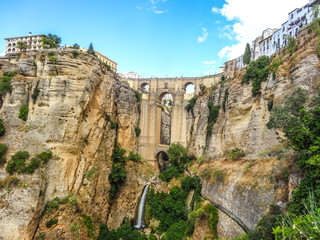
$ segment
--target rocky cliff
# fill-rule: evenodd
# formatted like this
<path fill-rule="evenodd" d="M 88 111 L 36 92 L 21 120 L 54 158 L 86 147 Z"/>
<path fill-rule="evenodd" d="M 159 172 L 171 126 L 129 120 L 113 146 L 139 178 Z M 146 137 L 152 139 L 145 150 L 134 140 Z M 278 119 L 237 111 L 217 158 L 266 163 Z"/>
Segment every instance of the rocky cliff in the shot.
<path fill-rule="evenodd" d="M 138 104 L 133 90 L 125 83 L 117 81 L 113 73 L 107 71 L 106 67 L 94 57 L 87 54 L 73 55 L 71 50 L 55 52 L 45 50 L 36 54 L 22 54 L 16 64 L 11 64 L 7 62 L 0 62 L 0 75 L 7 71 L 17 70 L 18 74 L 11 80 L 12 92 L 2 96 L 0 116 L 3 120 L 6 133 L 0 140 L 8 146 L 7 159 L 18 151 L 28 151 L 32 156 L 43 151 L 51 150 L 55 156 L 48 164 L 31 175 L 21 174 L 17 176 L 21 182 L 20 186 L 3 188 L 0 191 L 1 196 L 0 223 L 0 239 L 30 239 L 44 233 L 49 239 L 62 238 L 69 238 L 74 233 L 86 238 L 87 233 L 81 221 L 81 216 L 89 216 L 97 224 L 108 222 L 111 227 L 118 227 L 126 217 L 133 217 L 138 198 L 145 183 L 149 181 L 153 175 L 152 168 L 148 165 L 141 163 L 133 163 L 127 164 L 128 174 L 126 184 L 121 190 L 127 194 L 119 194 L 119 198 L 111 205 L 108 196 L 109 185 L 108 176 L 111 170 L 112 163 L 110 158 L 115 142 L 119 142 L 128 152 L 137 150 L 137 139 L 135 132 L 139 119 Z M 75 197 L 77 202 L 76 211 L 71 211 L 68 204 L 62 205 L 52 216 L 41 215 L 47 202 L 51 201 L 56 197 L 62 198 L 68 195 Z M 29 109 L 27 122 L 18 118 L 20 107 L 24 104 L 28 104 Z M 58 225 L 49 233 L 45 223 L 53 218 L 59 219 Z M 8 175 L 4 168 L 0 168 L 0 178 L 5 180 Z M 34 102 L 32 95 L 37 87 L 39 95 Z M 72 229 L 72 224 L 79 227 L 76 233 Z"/>
<path fill-rule="evenodd" d="M 200 176 L 203 183 L 202 194 L 213 202 L 221 205 L 238 217 L 251 229 L 255 227 L 258 221 L 267 211 L 271 204 L 277 204 L 284 210 L 292 189 L 298 184 L 299 174 L 295 166 L 295 155 L 288 150 L 281 140 L 284 134 L 274 129 L 268 129 L 266 125 L 270 116 L 270 102 L 274 105 L 282 105 L 285 96 L 298 88 L 305 88 L 311 96 L 316 92 L 319 85 L 319 59 L 316 49 L 316 36 L 306 28 L 299 33 L 297 41 L 298 50 L 291 55 L 286 49 L 282 50 L 278 55 L 271 58 L 271 62 L 278 60 L 280 64 L 274 76 L 270 74 L 267 80 L 263 82 L 259 93 L 254 97 L 251 92 L 252 84 L 241 84 L 245 70 L 233 72 L 230 77 L 209 89 L 205 89 L 197 98 L 193 111 L 189 111 L 188 122 L 188 146 L 189 152 L 198 157 L 198 163 L 191 167 L 190 171 Z M 221 105 L 219 114 L 210 134 L 207 133 L 209 110 L 208 104 L 210 101 L 215 106 Z M 242 230 L 230 231 L 230 227 L 220 221 L 220 237 L 229 237 L 240 235 Z M 237 150 L 244 156 L 233 161 L 230 158 L 230 152 Z M 282 157 L 285 151 L 287 156 Z"/>

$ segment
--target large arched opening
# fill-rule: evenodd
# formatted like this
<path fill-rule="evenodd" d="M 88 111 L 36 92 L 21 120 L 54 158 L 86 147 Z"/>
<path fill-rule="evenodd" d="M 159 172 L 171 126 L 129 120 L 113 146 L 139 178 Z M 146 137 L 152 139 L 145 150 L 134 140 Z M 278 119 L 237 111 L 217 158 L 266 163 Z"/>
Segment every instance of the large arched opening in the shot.
<path fill-rule="evenodd" d="M 158 109 L 158 118 L 157 116 L 158 121 L 157 136 L 158 134 L 157 140 L 158 138 L 158 144 L 169 145 L 170 145 L 171 139 L 171 125 L 173 102 L 173 95 L 169 92 L 164 92 L 159 95 L 158 100 L 158 105 L 157 103 Z"/>
<path fill-rule="evenodd" d="M 163 151 L 161 151 L 156 154 L 156 158 L 160 172 L 164 171 L 169 165 L 169 159 L 167 153 Z"/>
<path fill-rule="evenodd" d="M 184 87 L 185 93 L 186 94 L 195 94 L 195 85 L 191 82 L 187 82 L 189 83 L 186 83 Z"/>
<path fill-rule="evenodd" d="M 146 83 L 142 83 L 140 86 L 140 90 L 144 93 L 149 93 L 150 86 L 148 86 L 150 85 Z"/>

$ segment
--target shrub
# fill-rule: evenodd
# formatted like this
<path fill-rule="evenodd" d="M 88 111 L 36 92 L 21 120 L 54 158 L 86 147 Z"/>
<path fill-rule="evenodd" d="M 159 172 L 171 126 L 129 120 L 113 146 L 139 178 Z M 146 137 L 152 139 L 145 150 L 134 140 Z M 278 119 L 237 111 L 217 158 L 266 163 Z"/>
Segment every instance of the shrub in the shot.
<path fill-rule="evenodd" d="M 151 233 L 148 238 L 148 240 L 157 240 L 157 237 L 153 234 Z"/>
<path fill-rule="evenodd" d="M 225 173 L 222 171 L 218 170 L 214 170 L 213 172 L 213 176 L 215 180 L 219 182 L 223 182 L 224 181 Z"/>
<path fill-rule="evenodd" d="M 28 109 L 28 104 L 23 104 L 20 108 L 19 112 L 19 116 L 18 117 L 24 121 L 27 121 L 29 108 Z"/>
<path fill-rule="evenodd" d="M 0 117 L 0 136 L 3 136 L 5 132 L 5 129 L 3 125 L 3 121 Z"/>
<path fill-rule="evenodd" d="M 49 51 L 47 55 L 50 57 L 51 57 L 55 56 L 55 52 L 53 51 Z"/>
<path fill-rule="evenodd" d="M 174 177 L 178 177 L 179 176 L 181 172 L 179 170 L 176 166 L 169 166 L 169 167 L 159 174 L 159 179 L 166 182 L 170 182 Z"/>
<path fill-rule="evenodd" d="M 195 105 L 197 98 L 198 97 L 192 97 L 189 101 L 189 102 L 186 107 L 186 109 L 188 112 L 192 111 L 193 113 L 193 109 Z"/>
<path fill-rule="evenodd" d="M 267 107 L 268 111 L 271 111 L 273 107 L 273 100 L 269 101 L 268 100 Z"/>
<path fill-rule="evenodd" d="M 92 178 L 97 168 L 95 167 L 94 167 L 89 170 L 90 171 L 85 172 L 85 178 L 90 179 L 88 180 L 92 180 Z"/>
<path fill-rule="evenodd" d="M 5 144 L 0 143 L 0 166 L 3 166 L 6 162 L 5 155 L 7 151 L 7 145 Z"/>
<path fill-rule="evenodd" d="M 224 99 L 223 100 L 222 106 L 224 113 L 226 110 L 226 104 L 228 99 L 229 93 L 229 89 L 228 87 L 225 91 Z"/>
<path fill-rule="evenodd" d="M 78 57 L 80 53 L 76 50 L 74 50 L 71 52 L 73 56 L 73 58 L 77 58 Z"/>
<path fill-rule="evenodd" d="M 11 157 L 11 159 L 8 163 L 6 167 L 6 171 L 10 174 L 11 174 L 15 173 L 13 172 L 24 173 L 26 169 L 26 165 L 25 162 L 27 158 L 28 160 L 29 154 L 27 151 L 20 151 Z"/>
<path fill-rule="evenodd" d="M 57 197 L 52 200 L 53 201 L 48 201 L 46 204 L 42 213 L 42 217 L 45 214 L 50 215 L 55 211 L 59 209 L 59 200 L 61 200 Z"/>
<path fill-rule="evenodd" d="M 128 158 L 130 160 L 136 162 L 141 162 L 142 161 L 142 157 L 138 154 L 131 152 L 130 151 Z"/>
<path fill-rule="evenodd" d="M 290 36 L 288 36 L 288 43 L 287 48 L 291 56 L 297 49 L 297 45 L 296 40 L 294 37 Z"/>
<path fill-rule="evenodd" d="M 50 159 L 51 159 L 53 154 L 52 153 L 51 151 L 46 151 L 48 152 L 42 152 L 36 156 L 45 164 L 47 164 Z"/>
<path fill-rule="evenodd" d="M 26 173 L 30 174 L 34 173 L 35 170 L 41 165 L 41 161 L 37 158 L 32 158 L 30 164 L 27 165 L 25 171 Z"/>
<path fill-rule="evenodd" d="M 209 204 L 205 206 L 205 210 L 209 215 L 209 227 L 213 233 L 213 237 L 216 238 L 218 237 L 217 226 L 217 225 L 219 218 L 218 211 L 216 207 L 210 204 Z"/>
<path fill-rule="evenodd" d="M 250 63 L 242 79 L 242 83 L 248 83 L 252 80 L 252 92 L 253 96 L 257 96 L 255 95 L 260 91 L 261 83 L 264 81 L 266 81 L 269 73 L 269 66 L 270 62 L 269 61 L 269 57 L 265 56 L 261 56 L 255 61 L 250 62 Z"/>
<path fill-rule="evenodd" d="M 233 148 L 229 154 L 229 158 L 233 159 L 231 160 L 236 160 L 242 157 L 244 157 L 244 153 L 243 150 L 236 148 L 234 150 Z"/>
<path fill-rule="evenodd" d="M 135 133 L 138 138 L 141 132 L 141 129 L 138 127 L 135 128 Z"/>
<path fill-rule="evenodd" d="M 117 122 L 115 122 L 111 120 L 110 123 L 110 129 L 116 129 L 117 127 Z"/>
<path fill-rule="evenodd" d="M 210 136 L 211 136 L 213 127 L 213 124 L 216 123 L 217 119 L 219 115 L 220 105 L 215 106 L 212 102 L 208 102 L 209 114 L 208 118 L 207 131 L 207 141 Z"/>
<path fill-rule="evenodd" d="M 55 64 L 57 60 L 57 57 L 56 56 L 52 56 L 48 58 L 49 62 Z"/>
<path fill-rule="evenodd" d="M 31 96 L 33 100 L 34 105 L 35 104 L 38 97 L 40 93 L 40 89 L 36 86 L 33 91 L 32 95 Z"/>
<path fill-rule="evenodd" d="M 82 220 L 82 222 L 85 226 L 87 228 L 87 232 L 88 236 L 94 239 L 95 237 L 94 232 L 95 226 L 93 221 L 90 216 L 85 215 Z"/>
<path fill-rule="evenodd" d="M 18 73 L 15 71 L 11 71 L 13 72 L 4 72 L 2 79 L 0 81 L 0 96 L 2 96 L 7 93 L 11 93 L 12 88 L 11 83 L 11 81 L 12 77 L 16 75 Z"/>
<path fill-rule="evenodd" d="M 111 172 L 108 177 L 110 185 L 109 194 L 110 199 L 113 199 L 125 181 L 126 180 L 127 172 L 125 168 L 125 163 L 126 159 L 124 155 L 126 151 L 123 149 L 119 143 L 116 143 L 116 145 L 113 151 L 111 158 L 113 161 L 112 168 Z"/>
<path fill-rule="evenodd" d="M 134 91 L 137 102 L 140 102 L 142 98 L 142 94 L 138 91 L 134 90 L 136 91 Z"/>
<path fill-rule="evenodd" d="M 58 223 L 58 219 L 54 218 L 50 220 L 46 223 L 46 227 L 49 228 L 54 225 Z"/>
<path fill-rule="evenodd" d="M 180 172 L 183 172 L 185 168 L 185 165 L 190 162 L 191 159 L 190 158 L 188 155 L 186 148 L 184 147 L 179 143 L 175 144 L 174 142 L 173 144 L 171 144 L 167 152 L 169 159 L 170 164 L 173 166 L 177 167 Z"/>
<path fill-rule="evenodd" d="M 183 238 L 184 234 L 185 231 L 187 226 L 185 221 L 181 220 L 180 221 L 175 223 L 171 225 L 165 234 L 162 239 L 165 240 L 181 240 Z"/>

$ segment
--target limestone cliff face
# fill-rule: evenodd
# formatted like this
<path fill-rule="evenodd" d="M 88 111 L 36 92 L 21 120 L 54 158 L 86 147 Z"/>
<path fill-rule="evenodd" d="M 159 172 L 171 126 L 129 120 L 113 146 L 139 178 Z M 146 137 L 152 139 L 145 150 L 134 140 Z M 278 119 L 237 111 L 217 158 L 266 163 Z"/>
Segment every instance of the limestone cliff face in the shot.
<path fill-rule="evenodd" d="M 25 183 L 24 188 L 14 188 L 10 192 L 5 190 L 0 191 L 1 196 L 0 223 L 0 239 L 30 239 L 42 232 L 46 232 L 45 221 L 51 219 L 40 220 L 40 214 L 46 202 L 51 200 L 55 197 L 62 197 L 70 193 L 76 196 L 81 213 L 70 215 L 68 220 L 50 232 L 49 237 L 53 238 L 67 236 L 70 232 L 70 224 L 81 215 L 89 215 L 96 222 L 101 224 L 108 220 L 111 226 L 119 226 L 128 214 L 134 215 L 134 207 L 141 190 L 146 182 L 150 180 L 151 174 L 146 171 L 150 167 L 140 166 L 141 170 L 137 171 L 138 166 L 128 166 L 128 178 L 130 187 L 124 187 L 123 191 L 127 191 L 126 198 L 119 196 L 117 204 L 124 206 L 125 211 L 117 211 L 117 217 L 113 212 L 115 207 L 109 205 L 108 198 L 109 183 L 108 178 L 112 163 L 110 158 L 115 142 L 119 142 L 128 152 L 137 150 L 137 139 L 134 132 L 139 120 L 139 115 L 134 91 L 125 83 L 120 82 L 94 57 L 87 54 L 80 54 L 77 58 L 73 58 L 71 51 L 55 52 L 55 60 L 49 61 L 48 50 L 37 54 L 23 54 L 16 65 L 5 62 L 0 62 L 0 71 L 18 70 L 18 74 L 11 80 L 12 92 L 2 97 L 3 102 L 0 111 L 0 116 L 3 120 L 6 133 L 1 139 L 1 143 L 6 143 L 8 147 L 7 159 L 17 151 L 28 151 L 32 156 L 43 151 L 51 150 L 55 156 L 46 167 L 38 170 L 32 175 L 19 175 L 18 177 Z M 20 108 L 22 104 L 29 104 L 28 120 L 25 122 L 18 118 Z M 35 103 L 31 95 L 36 87 L 41 91 Z M 85 173 L 93 169 L 94 174 L 90 180 L 85 177 Z M 117 125 L 117 129 L 111 129 L 108 115 Z M 7 176 L 5 170 L 0 168 L 0 180 Z M 58 218 L 61 223 L 65 213 L 59 213 Z M 107 219 L 109 214 L 113 218 Z M 85 230 L 81 234 L 86 235 Z"/>
<path fill-rule="evenodd" d="M 215 203 L 220 204 L 240 218 L 249 228 L 254 228 L 259 220 L 267 210 L 270 204 L 277 204 L 284 208 L 283 203 L 287 201 L 292 189 L 291 181 L 296 187 L 298 175 L 293 163 L 293 156 L 287 158 L 287 163 L 275 159 L 276 152 L 283 147 L 278 137 L 283 135 L 274 129 L 268 129 L 266 125 L 270 115 L 267 105 L 270 100 L 275 105 L 283 104 L 285 96 L 300 87 L 306 89 L 310 95 L 314 94 L 319 83 L 319 58 L 316 52 L 316 38 L 305 29 L 301 32 L 297 41 L 298 45 L 298 50 L 290 56 L 288 52 L 283 52 L 278 56 L 282 61 L 274 80 L 271 75 L 266 82 L 262 83 L 260 92 L 257 96 L 253 97 L 251 92 L 252 84 L 241 84 L 241 80 L 245 70 L 235 72 L 234 78 L 230 78 L 224 83 L 214 86 L 198 97 L 192 114 L 191 110 L 188 117 L 188 144 L 190 153 L 196 156 L 203 156 L 205 161 L 209 164 L 202 167 L 195 166 L 194 170 L 199 175 L 206 167 L 210 171 L 202 176 L 203 186 L 202 193 Z M 227 91 L 228 97 L 225 103 L 225 112 L 221 106 L 217 120 L 213 127 L 212 134 L 207 137 L 207 127 L 209 111 L 208 105 L 209 101 L 222 106 Z M 236 148 L 242 149 L 245 155 L 244 159 L 237 163 L 226 162 L 230 151 Z M 205 176 L 213 176 L 218 171 L 229 176 L 228 180 L 219 181 L 209 180 Z M 245 168 L 252 165 L 253 160 L 256 170 L 260 169 L 264 172 L 251 176 L 249 181 Z M 281 173 L 274 174 L 281 169 L 287 172 L 289 181 L 283 180 L 275 181 L 275 176 L 281 175 Z M 224 232 L 226 228 L 222 227 L 220 232 Z M 223 235 L 229 238 L 230 235 Z"/>

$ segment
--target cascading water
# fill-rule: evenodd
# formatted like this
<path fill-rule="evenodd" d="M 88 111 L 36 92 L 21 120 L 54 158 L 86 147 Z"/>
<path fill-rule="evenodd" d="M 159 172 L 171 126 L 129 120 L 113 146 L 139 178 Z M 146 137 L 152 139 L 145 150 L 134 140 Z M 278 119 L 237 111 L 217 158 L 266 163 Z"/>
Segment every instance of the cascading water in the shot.
<path fill-rule="evenodd" d="M 143 193 L 142 193 L 139 205 L 138 213 L 136 221 L 132 228 L 134 228 L 138 230 L 142 229 L 147 227 L 144 217 L 145 217 L 145 206 L 146 198 L 148 190 L 150 184 L 147 184 L 144 188 Z"/>

